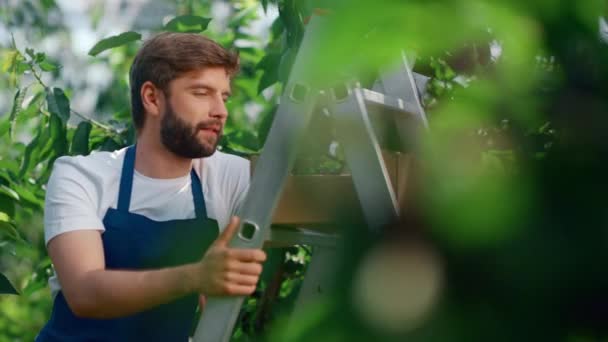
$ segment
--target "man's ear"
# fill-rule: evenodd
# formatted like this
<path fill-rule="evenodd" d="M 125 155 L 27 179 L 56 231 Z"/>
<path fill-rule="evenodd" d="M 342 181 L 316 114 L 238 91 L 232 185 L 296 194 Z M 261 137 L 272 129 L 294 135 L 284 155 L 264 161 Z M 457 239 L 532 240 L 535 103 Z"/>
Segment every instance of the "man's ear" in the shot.
<path fill-rule="evenodd" d="M 163 92 L 158 88 L 150 81 L 147 81 L 142 84 L 140 91 L 140 94 L 142 101 L 143 106 L 147 114 L 153 117 L 159 117 L 162 109 L 164 100 L 163 96 Z"/>

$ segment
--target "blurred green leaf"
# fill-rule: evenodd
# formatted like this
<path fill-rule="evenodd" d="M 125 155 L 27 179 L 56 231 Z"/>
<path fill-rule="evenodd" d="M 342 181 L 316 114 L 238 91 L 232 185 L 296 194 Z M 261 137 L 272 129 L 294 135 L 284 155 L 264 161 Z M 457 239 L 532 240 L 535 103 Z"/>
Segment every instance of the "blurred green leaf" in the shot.
<path fill-rule="evenodd" d="M 45 61 L 46 59 L 46 54 L 41 52 L 39 52 L 35 54 L 33 58 L 34 62 L 38 64 Z"/>
<path fill-rule="evenodd" d="M 49 112 L 56 115 L 60 118 L 63 123 L 67 123 L 69 119 L 70 115 L 70 104 L 69 100 L 61 88 L 56 87 L 51 89 L 47 89 L 47 101 Z"/>
<path fill-rule="evenodd" d="M 116 36 L 112 36 L 104 39 L 100 41 L 92 47 L 88 54 L 92 56 L 95 56 L 104 51 L 113 48 L 124 45 L 131 42 L 141 39 L 141 34 L 133 31 L 129 31 L 120 34 Z"/>
<path fill-rule="evenodd" d="M 38 133 L 27 146 L 23 156 L 19 173 L 19 178 L 23 178 L 28 171 L 35 165 L 33 162 L 36 159 L 42 134 L 40 126 L 38 132 Z"/>
<path fill-rule="evenodd" d="M 4 274 L 0 273 L 0 294 L 14 294 L 18 295 L 17 291 L 12 285 L 8 279 Z"/>
<path fill-rule="evenodd" d="M 2 137 L 9 132 L 10 126 L 11 126 L 11 122 L 8 120 L 1 120 L 0 123 L 0 137 Z"/>
<path fill-rule="evenodd" d="M 41 209 L 44 205 L 44 201 L 43 198 L 37 196 L 25 186 L 17 184 L 12 185 L 14 191 L 18 194 L 22 202 L 23 203 L 31 206 L 36 207 Z"/>
<path fill-rule="evenodd" d="M 55 1 L 56 0 L 42 0 L 40 1 L 44 8 L 44 9 L 48 11 L 50 9 L 58 7 Z"/>
<path fill-rule="evenodd" d="M 10 188 L 5 185 L 0 185 L 0 193 L 7 195 L 7 196 L 15 201 L 19 201 L 20 199 L 19 195 L 14 190 Z"/>
<path fill-rule="evenodd" d="M 9 117 L 10 124 L 9 127 L 9 135 L 10 139 L 13 139 L 13 135 L 17 116 L 21 111 L 24 99 L 27 91 L 27 87 L 18 89 L 14 97 L 13 104 Z"/>
<path fill-rule="evenodd" d="M 18 62 L 23 61 L 24 59 L 23 55 L 17 50 L 10 50 L 4 54 L 2 64 L 2 71 L 4 72 L 8 72 L 14 68 Z"/>
<path fill-rule="evenodd" d="M 89 139 L 92 128 L 92 124 L 87 121 L 82 121 L 77 127 L 72 140 L 70 155 L 89 155 Z"/>
<path fill-rule="evenodd" d="M 55 145 L 57 141 L 64 134 L 65 126 L 62 121 L 58 115 L 52 113 L 49 118 L 49 121 L 42 133 L 40 143 L 40 148 L 36 156 L 36 162 L 39 163 L 45 160 L 51 156 L 55 149 Z"/>
<path fill-rule="evenodd" d="M 21 120 L 26 121 L 38 115 L 39 115 L 40 107 L 43 100 L 45 98 L 46 92 L 42 91 L 39 91 L 35 93 L 33 98 L 29 102 L 26 108 L 22 109 L 18 118 L 17 119 L 20 123 Z"/>
<path fill-rule="evenodd" d="M 48 283 L 48 281 L 44 279 L 40 279 L 40 280 L 36 279 L 36 280 L 28 282 L 26 286 L 22 290 L 22 295 L 25 296 L 30 296 L 34 293 L 46 287 Z"/>
<path fill-rule="evenodd" d="M 11 240 L 20 242 L 24 241 L 19 233 L 16 228 L 15 222 L 7 213 L 0 211 L 0 231 L 7 235 Z"/>
<path fill-rule="evenodd" d="M 211 20 L 210 18 L 206 18 L 194 15 L 183 15 L 174 18 L 167 23 L 164 27 L 164 30 L 172 32 L 179 32 L 198 33 L 206 30 L 208 25 Z"/>
<path fill-rule="evenodd" d="M 281 58 L 279 67 L 278 72 L 278 78 L 283 84 L 287 83 L 290 73 L 292 67 L 295 61 L 297 54 L 297 48 L 288 48 L 285 52 Z"/>
<path fill-rule="evenodd" d="M 57 65 L 53 63 L 48 61 L 49 60 L 45 60 L 39 63 L 38 64 L 43 71 L 50 72 L 58 69 L 58 67 Z"/>
<path fill-rule="evenodd" d="M 98 148 L 102 151 L 113 151 L 120 148 L 122 146 L 113 139 L 115 138 L 110 137 L 106 137 Z"/>
<path fill-rule="evenodd" d="M 264 72 L 259 82 L 258 87 L 258 93 L 259 95 L 262 91 L 278 81 L 279 76 L 279 66 L 281 58 L 281 53 L 270 53 L 263 57 L 257 65 L 255 69 L 263 70 Z"/>
<path fill-rule="evenodd" d="M 28 47 L 25 50 L 26 54 L 33 60 L 34 60 L 36 55 L 34 50 L 32 48 Z"/>

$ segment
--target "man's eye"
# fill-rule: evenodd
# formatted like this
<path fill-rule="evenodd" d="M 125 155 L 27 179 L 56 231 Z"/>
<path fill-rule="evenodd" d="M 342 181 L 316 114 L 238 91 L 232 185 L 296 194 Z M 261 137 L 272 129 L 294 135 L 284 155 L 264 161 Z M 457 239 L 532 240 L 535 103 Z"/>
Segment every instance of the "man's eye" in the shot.
<path fill-rule="evenodd" d="M 203 96 L 207 95 L 207 93 L 199 92 L 194 93 L 195 96 Z"/>

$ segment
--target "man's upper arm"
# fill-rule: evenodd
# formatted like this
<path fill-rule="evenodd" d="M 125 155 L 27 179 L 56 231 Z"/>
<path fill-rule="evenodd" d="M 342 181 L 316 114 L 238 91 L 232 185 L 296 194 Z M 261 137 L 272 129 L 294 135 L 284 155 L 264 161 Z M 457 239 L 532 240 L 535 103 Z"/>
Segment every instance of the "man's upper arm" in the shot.
<path fill-rule="evenodd" d="M 81 299 L 79 293 L 83 286 L 82 277 L 89 271 L 104 269 L 105 263 L 103 247 L 99 231 L 93 230 L 77 230 L 63 233 L 50 240 L 47 246 L 49 255 L 52 261 L 63 292 L 68 304 L 73 305 L 74 301 Z"/>
<path fill-rule="evenodd" d="M 86 169 L 73 158 L 58 158 L 48 183 L 45 204 L 44 222 L 45 228 L 45 239 L 49 255 L 53 263 L 64 294 L 70 304 L 79 298 L 78 292 L 82 285 L 81 278 L 88 271 L 105 268 L 104 254 L 100 231 L 104 229 L 103 224 L 98 216 L 98 196 L 95 191 L 99 188 L 94 182 L 91 175 L 87 175 Z"/>

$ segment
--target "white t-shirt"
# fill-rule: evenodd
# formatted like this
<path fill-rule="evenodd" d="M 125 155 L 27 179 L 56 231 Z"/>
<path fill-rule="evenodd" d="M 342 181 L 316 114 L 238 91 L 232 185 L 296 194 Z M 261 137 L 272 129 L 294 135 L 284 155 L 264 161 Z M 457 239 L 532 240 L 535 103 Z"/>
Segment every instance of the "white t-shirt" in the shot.
<path fill-rule="evenodd" d="M 47 186 L 44 217 L 45 240 L 47 244 L 53 237 L 66 232 L 77 230 L 99 230 L 102 234 L 105 229 L 102 221 L 108 209 L 117 207 L 120 179 L 126 148 L 112 152 L 94 152 L 88 156 L 62 157 L 56 160 L 53 171 Z M 248 160 L 240 157 L 216 151 L 211 157 L 193 160 L 193 168 L 201 180 L 208 218 L 217 220 L 220 230 L 224 229 L 243 201 L 248 190 L 250 173 Z M 129 211 L 157 221 L 195 218 L 195 212 L 192 194 L 190 174 L 175 179 L 153 179 L 134 171 L 133 184 Z M 48 279 L 53 297 L 61 287 L 56 276 Z"/>

